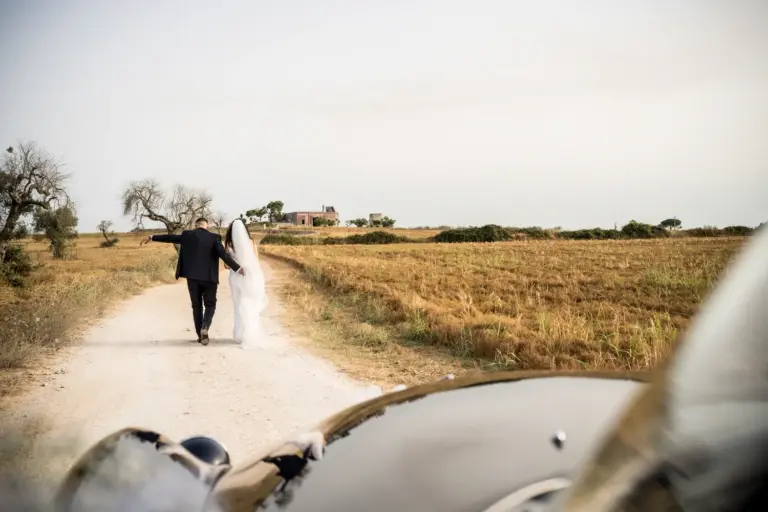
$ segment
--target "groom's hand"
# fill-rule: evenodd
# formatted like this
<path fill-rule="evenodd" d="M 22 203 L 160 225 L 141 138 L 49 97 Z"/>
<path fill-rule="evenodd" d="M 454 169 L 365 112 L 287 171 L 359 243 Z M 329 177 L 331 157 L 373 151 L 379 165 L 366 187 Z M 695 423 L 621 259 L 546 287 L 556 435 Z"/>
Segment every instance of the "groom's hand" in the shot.
<path fill-rule="evenodd" d="M 245 271 L 243 267 L 239 267 L 241 268 L 236 272 L 242 276 L 245 276 Z"/>
<path fill-rule="evenodd" d="M 152 235 L 150 235 L 140 241 L 140 245 L 144 245 L 152 241 Z"/>

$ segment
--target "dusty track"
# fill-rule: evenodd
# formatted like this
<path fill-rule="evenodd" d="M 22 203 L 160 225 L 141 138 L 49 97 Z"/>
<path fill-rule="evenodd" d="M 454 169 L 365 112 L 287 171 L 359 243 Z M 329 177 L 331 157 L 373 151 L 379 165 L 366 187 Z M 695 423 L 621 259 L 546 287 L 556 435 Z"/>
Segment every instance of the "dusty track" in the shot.
<path fill-rule="evenodd" d="M 293 344 L 280 324 L 281 307 L 274 293 L 270 293 L 270 306 L 263 316 L 264 346 L 256 350 L 244 350 L 232 341 L 232 304 L 226 274 L 222 274 L 217 311 L 211 333 L 212 341 L 206 348 L 195 342 L 185 281 L 152 289 L 123 303 L 110 315 L 86 333 L 82 341 L 65 351 L 56 362 L 49 377 L 31 392 L 15 399 L 0 415 L 3 428 L 19 433 L 26 429 L 26 439 L 35 439 L 30 453 L 4 461 L 24 471 L 32 480 L 51 485 L 85 448 L 112 431 L 131 425 L 151 428 L 179 440 L 189 435 L 204 434 L 217 438 L 229 449 L 235 461 L 364 397 L 368 389 L 336 372 L 332 366 L 306 353 Z M 268 289 L 278 284 L 268 266 L 263 263 Z"/>

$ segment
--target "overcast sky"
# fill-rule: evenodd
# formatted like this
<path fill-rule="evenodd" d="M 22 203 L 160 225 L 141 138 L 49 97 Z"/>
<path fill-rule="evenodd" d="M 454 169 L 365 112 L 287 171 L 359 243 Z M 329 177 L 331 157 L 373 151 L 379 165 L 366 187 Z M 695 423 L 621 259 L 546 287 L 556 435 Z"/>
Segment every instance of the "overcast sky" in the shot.
<path fill-rule="evenodd" d="M 284 200 L 286 211 L 335 205 L 344 220 L 381 211 L 405 226 L 482 224 L 583 227 L 620 225 L 632 218 L 653 223 L 675 215 L 686 225 L 755 225 L 768 219 L 768 2 L 759 0 L 405 0 L 81 1 L 1 0 L 0 23 L 0 141 L 34 140 L 67 164 L 84 231 L 93 231 L 101 218 L 127 229 L 119 204 L 120 189 L 130 180 L 154 177 L 169 186 L 177 182 L 210 190 L 218 208 L 232 215 L 275 199 Z"/>

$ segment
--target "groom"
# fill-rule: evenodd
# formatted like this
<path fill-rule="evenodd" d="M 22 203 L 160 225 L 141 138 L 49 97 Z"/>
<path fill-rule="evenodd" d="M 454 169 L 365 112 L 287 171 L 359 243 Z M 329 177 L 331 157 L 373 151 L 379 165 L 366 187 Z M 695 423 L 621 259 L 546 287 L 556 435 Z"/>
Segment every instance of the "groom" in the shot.
<path fill-rule="evenodd" d="M 208 221 L 204 218 L 198 218 L 195 223 L 195 230 L 184 230 L 180 235 L 173 234 L 163 235 L 151 235 L 142 241 L 142 245 L 149 242 L 173 243 L 181 246 L 176 271 L 176 279 L 183 277 L 187 279 L 189 294 L 192 306 L 195 328 L 199 342 L 203 345 L 207 345 L 209 340 L 208 333 L 215 312 L 219 279 L 219 259 L 223 260 L 230 268 L 244 276 L 245 271 L 225 250 L 222 244 L 220 235 L 215 234 L 208 231 Z M 205 309 L 203 314 L 203 305 Z"/>

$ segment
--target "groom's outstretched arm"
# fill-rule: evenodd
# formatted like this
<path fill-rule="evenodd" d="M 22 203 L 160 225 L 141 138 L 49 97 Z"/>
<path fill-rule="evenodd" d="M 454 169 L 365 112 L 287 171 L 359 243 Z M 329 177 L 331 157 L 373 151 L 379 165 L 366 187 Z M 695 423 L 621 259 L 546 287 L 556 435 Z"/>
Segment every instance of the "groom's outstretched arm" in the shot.
<path fill-rule="evenodd" d="M 236 272 L 239 271 L 241 266 L 230 256 L 224 248 L 220 240 L 217 238 L 215 245 L 217 254 L 220 259 L 224 261 L 225 264 Z"/>
<path fill-rule="evenodd" d="M 156 242 L 167 243 L 180 244 L 182 239 L 181 235 L 177 234 L 168 234 L 164 235 L 150 235 L 148 238 L 149 241 Z"/>

